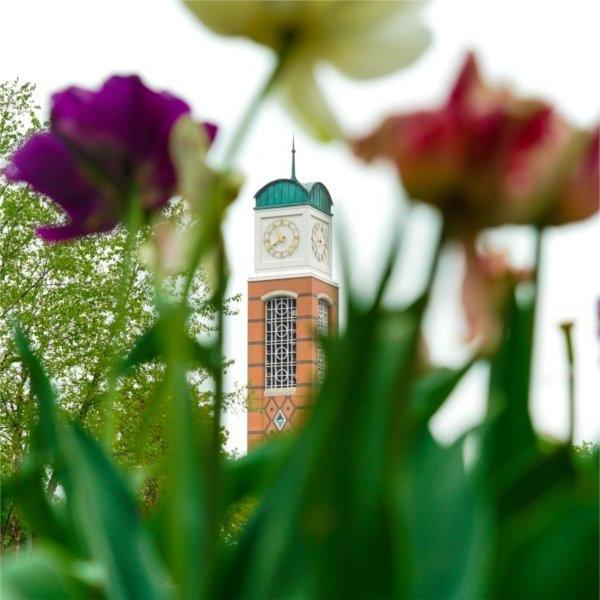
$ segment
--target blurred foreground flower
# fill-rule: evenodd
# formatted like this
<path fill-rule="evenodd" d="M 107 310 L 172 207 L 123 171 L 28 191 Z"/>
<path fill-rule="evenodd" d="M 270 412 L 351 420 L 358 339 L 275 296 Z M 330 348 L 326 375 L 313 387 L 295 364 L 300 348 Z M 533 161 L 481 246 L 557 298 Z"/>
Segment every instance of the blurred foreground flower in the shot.
<path fill-rule="evenodd" d="M 356 154 L 368 160 L 384 156 L 395 162 L 410 197 L 438 206 L 444 215 L 451 235 L 465 236 L 482 228 L 507 224 L 561 224 L 587 218 L 599 210 L 598 176 L 598 132 L 577 131 L 568 124 L 549 106 L 541 101 L 515 98 L 507 89 L 487 87 L 482 81 L 474 56 L 469 55 L 445 105 L 439 109 L 390 117 L 368 137 L 354 142 Z"/>
<path fill-rule="evenodd" d="M 483 83 L 474 56 L 469 55 L 445 104 L 439 110 L 423 111 L 390 117 L 370 135 L 353 143 L 356 154 L 367 160 L 385 156 L 395 163 L 408 194 L 413 198 L 434 205 L 443 213 L 447 236 L 460 240 L 465 249 L 466 271 L 463 287 L 463 303 L 469 327 L 469 338 L 477 341 L 482 352 L 490 352 L 497 343 L 502 330 L 502 318 L 510 289 L 527 274 L 510 269 L 503 255 L 478 256 L 475 247 L 476 234 L 482 229 L 507 224 L 558 225 L 584 219 L 598 211 L 599 203 L 598 131 L 577 131 L 568 124 L 549 106 L 541 101 L 515 98 L 507 89 L 488 87 Z"/>
<path fill-rule="evenodd" d="M 170 155 L 170 137 L 173 126 L 184 115 L 189 114 L 190 108 L 185 102 L 166 92 L 156 92 L 148 89 L 137 76 L 115 76 L 106 81 L 97 92 L 73 87 L 52 96 L 51 131 L 32 136 L 13 156 L 4 173 L 11 181 L 28 183 L 36 191 L 49 197 L 67 213 L 69 220 L 64 226 L 38 228 L 38 235 L 47 241 L 62 241 L 93 233 L 108 231 L 126 219 L 133 202 L 138 202 L 145 216 L 158 210 L 175 194 L 177 186 L 176 170 Z M 216 127 L 205 123 L 204 128 L 208 142 L 215 138 Z"/>
<path fill-rule="evenodd" d="M 182 214 L 161 223 L 156 227 L 151 241 L 142 248 L 142 258 L 152 269 L 162 277 L 183 272 L 190 263 L 198 239 L 203 236 L 200 230 L 204 227 L 211 226 L 205 221 L 211 218 L 215 225 L 221 221 L 223 211 L 237 197 L 243 183 L 243 176 L 235 171 L 217 172 L 208 165 L 206 157 L 211 142 L 189 115 L 184 115 L 174 124 L 170 137 L 170 154 L 174 167 L 178 184 L 178 192 L 184 201 Z M 207 279 L 214 287 L 217 279 L 214 264 L 214 249 L 203 258 L 202 266 Z"/>
<path fill-rule="evenodd" d="M 189 9 L 209 28 L 222 35 L 247 37 L 274 50 L 284 65 L 276 86 L 282 100 L 292 115 L 313 135 L 323 140 L 341 137 L 341 130 L 316 81 L 314 70 L 320 61 L 329 62 L 347 76 L 357 79 L 368 79 L 388 74 L 411 63 L 418 58 L 428 45 L 430 36 L 418 17 L 423 2 L 392 0 L 381 2 L 363 1 L 341 2 L 333 0 L 310 1 L 292 0 L 274 2 L 265 0 L 225 1 L 184 1 Z"/>
<path fill-rule="evenodd" d="M 532 275 L 530 271 L 517 269 L 510 266 L 506 253 L 489 250 L 477 252 L 474 244 L 465 244 L 466 269 L 462 290 L 462 300 L 467 322 L 467 341 L 475 343 L 482 354 L 492 354 L 497 348 L 502 338 L 505 325 L 504 320 L 507 305 L 514 288 L 519 282 L 528 280 Z"/>

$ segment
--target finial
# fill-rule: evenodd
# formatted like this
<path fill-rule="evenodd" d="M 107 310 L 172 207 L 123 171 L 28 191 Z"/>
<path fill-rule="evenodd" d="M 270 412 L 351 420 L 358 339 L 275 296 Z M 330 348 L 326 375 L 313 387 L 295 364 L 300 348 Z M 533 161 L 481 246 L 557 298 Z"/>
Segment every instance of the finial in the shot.
<path fill-rule="evenodd" d="M 291 178 L 296 181 L 295 166 L 295 151 L 296 153 L 295 146 L 295 141 L 294 134 L 293 132 L 292 143 L 292 151 L 291 149 L 292 155 L 292 165 Z"/>

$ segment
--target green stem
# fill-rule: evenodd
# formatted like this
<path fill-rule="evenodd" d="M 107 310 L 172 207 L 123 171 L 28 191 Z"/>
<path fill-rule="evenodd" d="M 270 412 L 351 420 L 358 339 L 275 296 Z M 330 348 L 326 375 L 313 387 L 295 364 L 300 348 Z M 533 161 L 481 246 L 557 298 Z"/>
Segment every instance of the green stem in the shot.
<path fill-rule="evenodd" d="M 415 321 L 412 327 L 412 331 L 408 353 L 409 358 L 400 375 L 399 389 L 395 398 L 409 398 L 417 378 L 418 348 L 424 315 L 430 300 L 431 293 L 447 234 L 446 225 L 443 221 L 427 273 L 424 288 L 420 296 L 408 310 L 413 313 Z M 388 481 L 390 498 L 396 498 L 406 493 L 405 466 L 409 449 L 409 437 L 412 432 L 408 429 L 410 422 L 408 414 L 408 401 L 400 401 L 395 404 L 391 426 L 388 467 Z M 393 507 L 390 514 L 390 521 L 397 533 L 393 549 L 393 553 L 397 561 L 403 561 L 410 555 L 411 549 L 407 543 L 409 527 L 397 509 Z M 399 569 L 395 583 L 399 590 L 407 589 L 408 583 L 408 575 L 404 570 Z"/>
<path fill-rule="evenodd" d="M 101 409 L 103 426 L 103 438 L 106 445 L 110 448 L 113 442 L 114 430 L 114 405 L 117 395 L 117 390 L 119 363 L 120 338 L 124 326 L 129 292 L 135 263 L 134 259 L 137 237 L 141 224 L 142 215 L 138 201 L 132 201 L 127 219 L 127 231 L 123 254 L 123 258 L 117 290 L 115 313 L 115 317 L 109 332 L 108 340 L 110 345 L 106 363 L 109 367 L 107 389 L 102 401 Z"/>
<path fill-rule="evenodd" d="M 198 267 L 207 252 L 214 250 L 217 275 L 217 284 L 210 301 L 216 313 L 216 336 L 211 347 L 212 362 L 207 367 L 214 380 L 214 400 L 206 470 L 207 526 L 205 570 L 207 574 L 213 573 L 217 566 L 217 557 L 220 521 L 220 502 L 222 494 L 220 441 L 221 417 L 224 401 L 223 353 L 225 330 L 225 322 L 223 305 L 228 281 L 228 268 L 221 223 L 223 205 L 226 200 L 227 184 L 229 173 L 250 130 L 251 125 L 262 103 L 272 89 L 282 71 L 284 63 L 284 53 L 282 53 L 273 70 L 251 101 L 231 139 L 224 155 L 223 163 L 207 191 L 206 204 L 209 208 L 198 227 L 197 240 L 193 249 L 186 277 L 183 285 L 180 305 L 185 314 L 193 288 L 193 283 Z M 171 351 L 168 356 L 172 360 L 178 360 Z M 185 317 L 180 326 L 185 329 Z M 204 583 L 208 587 L 208 578 Z M 168 373 L 172 367 L 167 366 Z M 180 335 L 185 336 L 185 330 Z"/>
<path fill-rule="evenodd" d="M 575 414 L 575 369 L 574 350 L 572 334 L 573 322 L 565 322 L 560 325 L 564 337 L 568 366 L 568 406 L 569 410 L 568 419 L 569 424 L 568 435 L 568 443 L 571 447 L 574 442 Z"/>
<path fill-rule="evenodd" d="M 281 74 L 287 61 L 288 52 L 281 52 L 273 69 L 263 84 L 251 100 L 225 151 L 222 167 L 207 191 L 207 206 L 212 207 L 222 201 L 227 177 L 249 132 L 252 123 L 259 109 Z M 220 225 L 221 211 L 214 209 L 202 217 L 208 219 L 208 223 L 204 223 L 192 252 L 190 264 L 182 291 L 182 303 L 186 305 L 195 274 L 204 254 L 210 247 L 210 241 L 215 240 L 210 236 Z"/>
<path fill-rule="evenodd" d="M 232 166 L 242 146 L 245 139 L 249 132 L 252 122 L 264 100 L 273 88 L 275 83 L 279 78 L 287 62 L 288 52 L 284 51 L 279 54 L 276 64 L 268 77 L 252 99 L 234 133 L 224 155 L 223 166 L 223 171 L 228 171 Z"/>
<path fill-rule="evenodd" d="M 529 390 L 531 389 L 531 385 L 533 362 L 535 351 L 535 335 L 538 310 L 539 306 L 541 273 L 542 269 L 543 247 L 543 229 L 539 228 L 536 231 L 533 273 L 533 311 L 531 317 L 529 334 L 530 338 L 530 346 L 528 372 Z"/>
<path fill-rule="evenodd" d="M 402 392 L 399 393 L 399 397 L 408 397 L 418 375 L 417 371 L 419 343 L 424 315 L 430 300 L 433 285 L 446 239 L 446 228 L 442 225 L 429 266 L 424 289 L 418 299 L 407 309 L 413 315 L 414 321 L 411 326 L 411 337 L 409 342 L 408 359 L 405 367 L 401 374 L 402 383 L 401 384 Z M 394 460 L 402 455 L 406 450 L 406 444 L 408 437 L 406 428 L 408 421 L 407 412 L 408 402 L 399 402 L 394 411 L 395 416 L 392 425 L 392 449 L 390 453 Z"/>
<path fill-rule="evenodd" d="M 534 257 L 533 278 L 535 290 L 536 298 L 536 302 L 539 292 L 539 288 L 541 268 L 542 264 L 543 244 L 543 229 L 536 229 L 536 235 Z"/>
<path fill-rule="evenodd" d="M 221 419 L 224 402 L 224 377 L 222 364 L 223 360 L 225 323 L 223 304 L 225 296 L 228 278 L 227 259 L 224 246 L 224 241 L 221 234 L 217 248 L 216 267 L 219 283 L 212 300 L 216 313 L 216 337 L 213 348 L 214 374 L 215 385 L 209 457 L 207 471 L 210 492 L 208 500 L 208 509 L 210 533 L 210 539 L 208 549 L 208 561 L 212 568 L 216 568 L 220 520 L 220 510 L 222 494 L 220 436 L 221 428 Z"/>
<path fill-rule="evenodd" d="M 204 255 L 214 244 L 215 240 L 220 229 L 220 220 L 222 213 L 217 204 L 221 202 L 224 189 L 224 178 L 218 174 L 207 191 L 207 205 L 210 209 L 201 218 L 205 220 L 201 222 L 197 232 L 197 238 L 190 259 L 190 265 L 187 271 L 182 290 L 181 299 L 181 303 L 184 308 L 187 307 L 188 300 L 192 287 L 195 275 L 199 265 Z"/>
<path fill-rule="evenodd" d="M 441 229 L 435 246 L 434 251 L 429 267 L 426 278 L 423 292 L 417 301 L 418 318 L 419 330 L 425 310 L 428 306 L 435 277 L 437 273 L 443 248 L 447 235 L 447 227 L 445 222 L 442 222 Z"/>

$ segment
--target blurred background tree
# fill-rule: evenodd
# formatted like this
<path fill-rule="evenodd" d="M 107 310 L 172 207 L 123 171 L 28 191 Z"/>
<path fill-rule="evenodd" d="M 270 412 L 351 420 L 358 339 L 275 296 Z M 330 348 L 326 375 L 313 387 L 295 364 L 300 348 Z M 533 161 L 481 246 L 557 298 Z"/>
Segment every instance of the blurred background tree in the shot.
<path fill-rule="evenodd" d="M 15 349 L 12 322 L 18 322 L 33 342 L 59 392 L 64 415 L 82 422 L 90 432 L 99 433 L 99 392 L 106 388 L 107 358 L 112 344 L 115 300 L 124 252 L 125 235 L 123 230 L 107 235 L 89 236 L 70 244 L 46 244 L 35 235 L 35 225 L 56 222 L 61 216 L 52 204 L 26 187 L 9 183 L 3 178 L 0 190 L 0 458 L 2 479 L 15 472 L 27 448 L 27 437 L 36 413 L 28 375 Z M 129 471 L 141 472 L 142 494 L 147 502 L 154 502 L 158 489 L 164 447 L 162 425 L 167 407 L 155 406 L 148 410 L 163 368 L 155 362 L 139 367 L 121 381 L 115 410 L 116 428 L 115 454 L 117 461 Z M 18 81 L 0 82 L 0 164 L 7 160 L 14 149 L 29 135 L 43 128 L 34 96 L 35 85 Z M 126 322 L 115 340 L 120 353 L 130 346 L 155 319 L 151 274 L 139 260 L 135 265 L 129 285 Z M 191 299 L 190 332 L 197 337 L 211 334 L 214 310 L 208 302 L 211 288 L 201 272 L 195 282 Z M 21 524 L 10 503 L 4 502 L 2 508 L 2 548 L 20 544 L 23 538 Z M 209 417 L 210 394 L 205 384 L 206 374 L 198 369 L 190 377 L 200 419 Z M 173 203 L 165 216 L 177 218 L 181 213 L 182 203 Z M 167 283 L 170 294 L 177 295 L 178 276 L 174 275 Z M 228 298 L 225 309 L 233 315 L 237 298 Z M 239 390 L 227 396 L 230 404 L 243 399 Z M 53 488 L 56 484 L 51 478 L 48 485 Z"/>

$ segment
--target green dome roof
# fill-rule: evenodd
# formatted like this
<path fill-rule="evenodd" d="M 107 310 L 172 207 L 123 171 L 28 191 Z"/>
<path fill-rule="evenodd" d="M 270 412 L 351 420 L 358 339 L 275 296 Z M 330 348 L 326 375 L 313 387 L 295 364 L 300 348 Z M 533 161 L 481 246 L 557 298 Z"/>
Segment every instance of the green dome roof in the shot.
<path fill-rule="evenodd" d="M 278 179 L 270 182 L 257 191 L 255 195 L 255 208 L 259 209 L 301 205 L 307 204 L 331 216 L 331 207 L 333 203 L 330 193 L 324 185 L 320 182 L 301 183 L 297 180 L 295 172 L 295 146 L 293 140 L 292 147 L 292 158 L 291 179 Z"/>
<path fill-rule="evenodd" d="M 325 185 L 319 182 L 301 184 L 297 179 L 277 179 L 263 186 L 255 195 L 255 209 L 274 208 L 288 206 L 294 206 L 307 204 L 327 214 L 331 215 L 331 207 L 333 203 L 330 194 Z"/>

